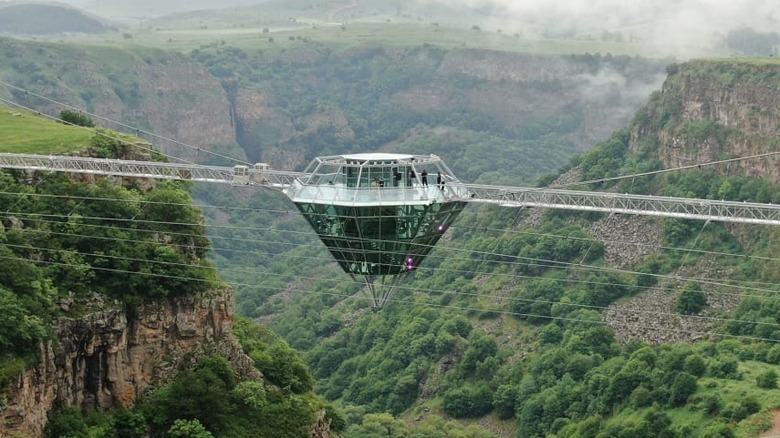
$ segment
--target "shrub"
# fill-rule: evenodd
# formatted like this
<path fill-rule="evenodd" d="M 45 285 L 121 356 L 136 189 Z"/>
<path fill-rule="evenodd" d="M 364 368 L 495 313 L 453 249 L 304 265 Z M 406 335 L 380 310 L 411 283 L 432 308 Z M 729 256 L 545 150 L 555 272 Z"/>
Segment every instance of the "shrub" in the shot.
<path fill-rule="evenodd" d="M 766 357 L 766 361 L 767 363 L 776 364 L 780 364 L 780 345 L 775 345 L 767 352 Z"/>
<path fill-rule="evenodd" d="M 469 386 L 453 388 L 443 394 L 444 411 L 448 414 L 456 418 L 475 418 L 489 413 L 493 407 L 493 397 L 490 389 L 483 385 L 477 386 Z"/>
<path fill-rule="evenodd" d="M 734 432 L 730 429 L 728 425 L 721 423 L 716 423 L 708 426 L 701 432 L 700 437 L 715 438 L 734 438 L 735 436 Z"/>
<path fill-rule="evenodd" d="M 703 376 L 706 371 L 706 363 L 701 355 L 696 354 L 686 358 L 684 363 L 683 370 L 695 376 L 699 377 Z"/>
<path fill-rule="evenodd" d="M 773 370 L 768 370 L 759 374 L 756 379 L 758 387 L 764 389 L 777 389 L 777 382 L 778 374 Z"/>
<path fill-rule="evenodd" d="M 713 394 L 704 400 L 704 410 L 708 416 L 714 417 L 718 414 L 721 408 L 722 403 L 720 398 L 717 394 Z"/>
<path fill-rule="evenodd" d="M 707 300 L 698 283 L 694 282 L 687 282 L 677 300 L 677 309 L 680 314 L 691 315 L 697 314 L 707 306 Z"/>
<path fill-rule="evenodd" d="M 725 355 L 712 360 L 709 364 L 708 369 L 709 376 L 720 378 L 739 379 L 741 378 L 738 368 L 738 360 L 733 356 L 729 355 Z"/>
<path fill-rule="evenodd" d="M 64 122 L 78 126 L 89 127 L 94 127 L 95 125 L 94 121 L 88 116 L 80 112 L 68 110 L 62 110 L 59 115 L 60 120 Z"/>
<path fill-rule="evenodd" d="M 697 387 L 697 381 L 695 377 L 686 372 L 681 372 L 675 377 L 671 387 L 670 404 L 674 406 L 681 406 L 687 401 L 688 397 L 696 391 Z"/>

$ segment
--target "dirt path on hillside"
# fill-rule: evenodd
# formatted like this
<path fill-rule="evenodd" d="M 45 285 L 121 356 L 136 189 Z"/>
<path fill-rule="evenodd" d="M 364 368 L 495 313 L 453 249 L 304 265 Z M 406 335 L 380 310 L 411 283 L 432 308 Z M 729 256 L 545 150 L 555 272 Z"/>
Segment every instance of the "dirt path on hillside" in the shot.
<path fill-rule="evenodd" d="M 776 410 L 772 413 L 773 415 L 772 428 L 761 435 L 760 438 L 780 438 L 780 410 Z"/>
<path fill-rule="evenodd" d="M 359 5 L 357 0 L 352 0 L 351 3 L 344 3 L 336 1 L 328 1 L 327 3 L 329 7 L 336 8 L 328 14 L 328 22 L 332 23 L 335 15 L 340 12 L 345 10 L 358 7 Z"/>

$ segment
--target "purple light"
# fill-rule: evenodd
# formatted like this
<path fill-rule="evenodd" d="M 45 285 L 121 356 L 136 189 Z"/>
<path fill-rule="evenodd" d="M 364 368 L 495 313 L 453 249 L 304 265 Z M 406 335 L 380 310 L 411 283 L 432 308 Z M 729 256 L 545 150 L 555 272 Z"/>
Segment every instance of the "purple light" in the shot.
<path fill-rule="evenodd" d="M 438 231 L 440 231 L 440 232 L 444 230 L 444 226 L 443 225 L 439 225 L 438 227 Z"/>

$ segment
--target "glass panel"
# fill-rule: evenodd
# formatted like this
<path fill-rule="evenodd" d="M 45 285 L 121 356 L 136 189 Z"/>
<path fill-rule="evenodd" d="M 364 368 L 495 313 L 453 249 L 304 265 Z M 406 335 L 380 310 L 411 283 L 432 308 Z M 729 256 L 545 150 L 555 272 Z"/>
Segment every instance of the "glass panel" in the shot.
<path fill-rule="evenodd" d="M 359 275 L 393 275 L 417 268 L 465 205 L 462 201 L 430 205 L 353 207 L 303 203 L 296 204 L 340 265 L 348 273 Z"/>

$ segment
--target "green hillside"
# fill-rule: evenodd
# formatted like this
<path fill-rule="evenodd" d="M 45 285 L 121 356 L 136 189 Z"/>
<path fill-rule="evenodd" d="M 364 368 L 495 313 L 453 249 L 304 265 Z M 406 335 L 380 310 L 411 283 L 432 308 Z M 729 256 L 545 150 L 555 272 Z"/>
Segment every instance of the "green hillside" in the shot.
<path fill-rule="evenodd" d="M 383 310 L 371 312 L 358 284 L 344 277 L 315 239 L 295 234 L 296 248 L 267 257 L 264 277 L 240 301 L 243 311 L 253 312 L 307 355 L 319 392 L 348 411 L 348 437 L 371 437 L 377 423 L 397 428 L 399 437 L 416 430 L 411 419 L 456 418 L 488 425 L 519 437 L 756 437 L 780 406 L 775 390 L 780 361 L 780 320 L 777 313 L 778 263 L 773 244 L 780 236 L 775 228 L 673 220 L 645 220 L 645 228 L 659 231 L 658 250 L 616 269 L 605 242 L 629 238 L 614 230 L 605 236 L 595 235 L 594 222 L 610 219 L 600 215 L 494 209 L 468 209 L 448 232 L 448 237 Z M 629 126 L 568 165 L 580 181 L 660 170 L 676 149 L 659 149 L 669 132 L 681 137 L 692 155 L 710 145 L 726 148 L 732 140 L 771 150 L 777 146 L 771 135 L 746 134 L 711 121 L 687 121 L 680 90 L 692 90 L 690 78 L 695 76 L 699 88 L 717 93 L 725 86 L 737 89 L 738 96 L 776 91 L 774 63 L 694 63 L 671 67 L 667 93 L 655 93 Z M 747 171 L 732 167 L 694 170 L 581 187 L 585 189 L 780 203 L 780 189 L 775 181 L 748 176 Z M 629 327 L 615 325 L 604 316 L 610 310 L 629 312 L 622 304 L 651 293 L 670 296 L 671 309 L 654 302 L 633 313 L 649 315 L 633 327 L 640 332 L 657 331 L 671 340 L 657 344 L 637 339 L 625 341 Z M 298 230 L 306 225 L 287 219 L 266 236 L 284 240 L 285 230 Z M 778 111 L 771 103 L 758 103 L 750 114 L 769 119 Z M 661 320 L 670 313 L 680 321 L 654 328 L 650 320 Z M 716 308 L 714 303 L 748 297 L 729 308 Z M 235 266 L 230 272 L 251 279 L 248 269 Z M 396 420 L 365 414 L 390 412 Z M 734 154 L 715 148 L 716 158 Z M 500 158 L 503 151 L 497 148 L 490 153 Z M 642 241 L 639 231 L 631 238 Z"/>
<path fill-rule="evenodd" d="M 45 35 L 71 33 L 93 34 L 106 32 L 110 28 L 98 20 L 88 16 L 79 10 L 66 6 L 54 4 L 15 4 L 0 5 L 0 34 L 27 35 Z"/>
<path fill-rule="evenodd" d="M 33 153 L 42 154 L 70 152 L 87 148 L 94 135 L 92 131 L 79 127 L 71 126 L 25 110 L 0 106 L 0 152 L 21 153 Z"/>
<path fill-rule="evenodd" d="M 40 173 L 20 179 L 21 172 L 0 170 L 0 316 L 0 410 L 4 413 L 22 372 L 40 364 L 47 344 L 57 348 L 58 336 L 83 336 L 62 331 L 62 323 L 69 322 L 88 332 L 90 323 L 109 314 L 133 314 L 142 304 L 159 305 L 185 297 L 206 298 L 226 288 L 206 258 L 210 246 L 199 210 L 194 208 L 185 183 L 161 182 L 150 185 L 116 185 L 102 177 L 88 183 L 78 181 L 62 173 Z M 344 428 L 332 407 L 312 392 L 313 380 L 300 354 L 268 329 L 246 320 L 239 320 L 233 331 L 261 379 L 242 376 L 224 357 L 213 352 L 203 357 L 188 357 L 176 371 L 176 377 L 138 401 L 129 410 L 117 405 L 115 410 L 87 416 L 75 406 L 58 406 L 48 414 L 45 437 L 142 437 L 199 436 L 253 437 L 266 436 L 297 438 L 308 435 L 320 417 L 336 432 Z M 87 149 L 114 159 L 118 151 L 133 153 L 121 139 L 135 141 L 139 139 L 112 132 L 109 137 L 58 123 L 36 114 L 2 107 L 0 111 L 0 152 L 59 153 Z"/>

